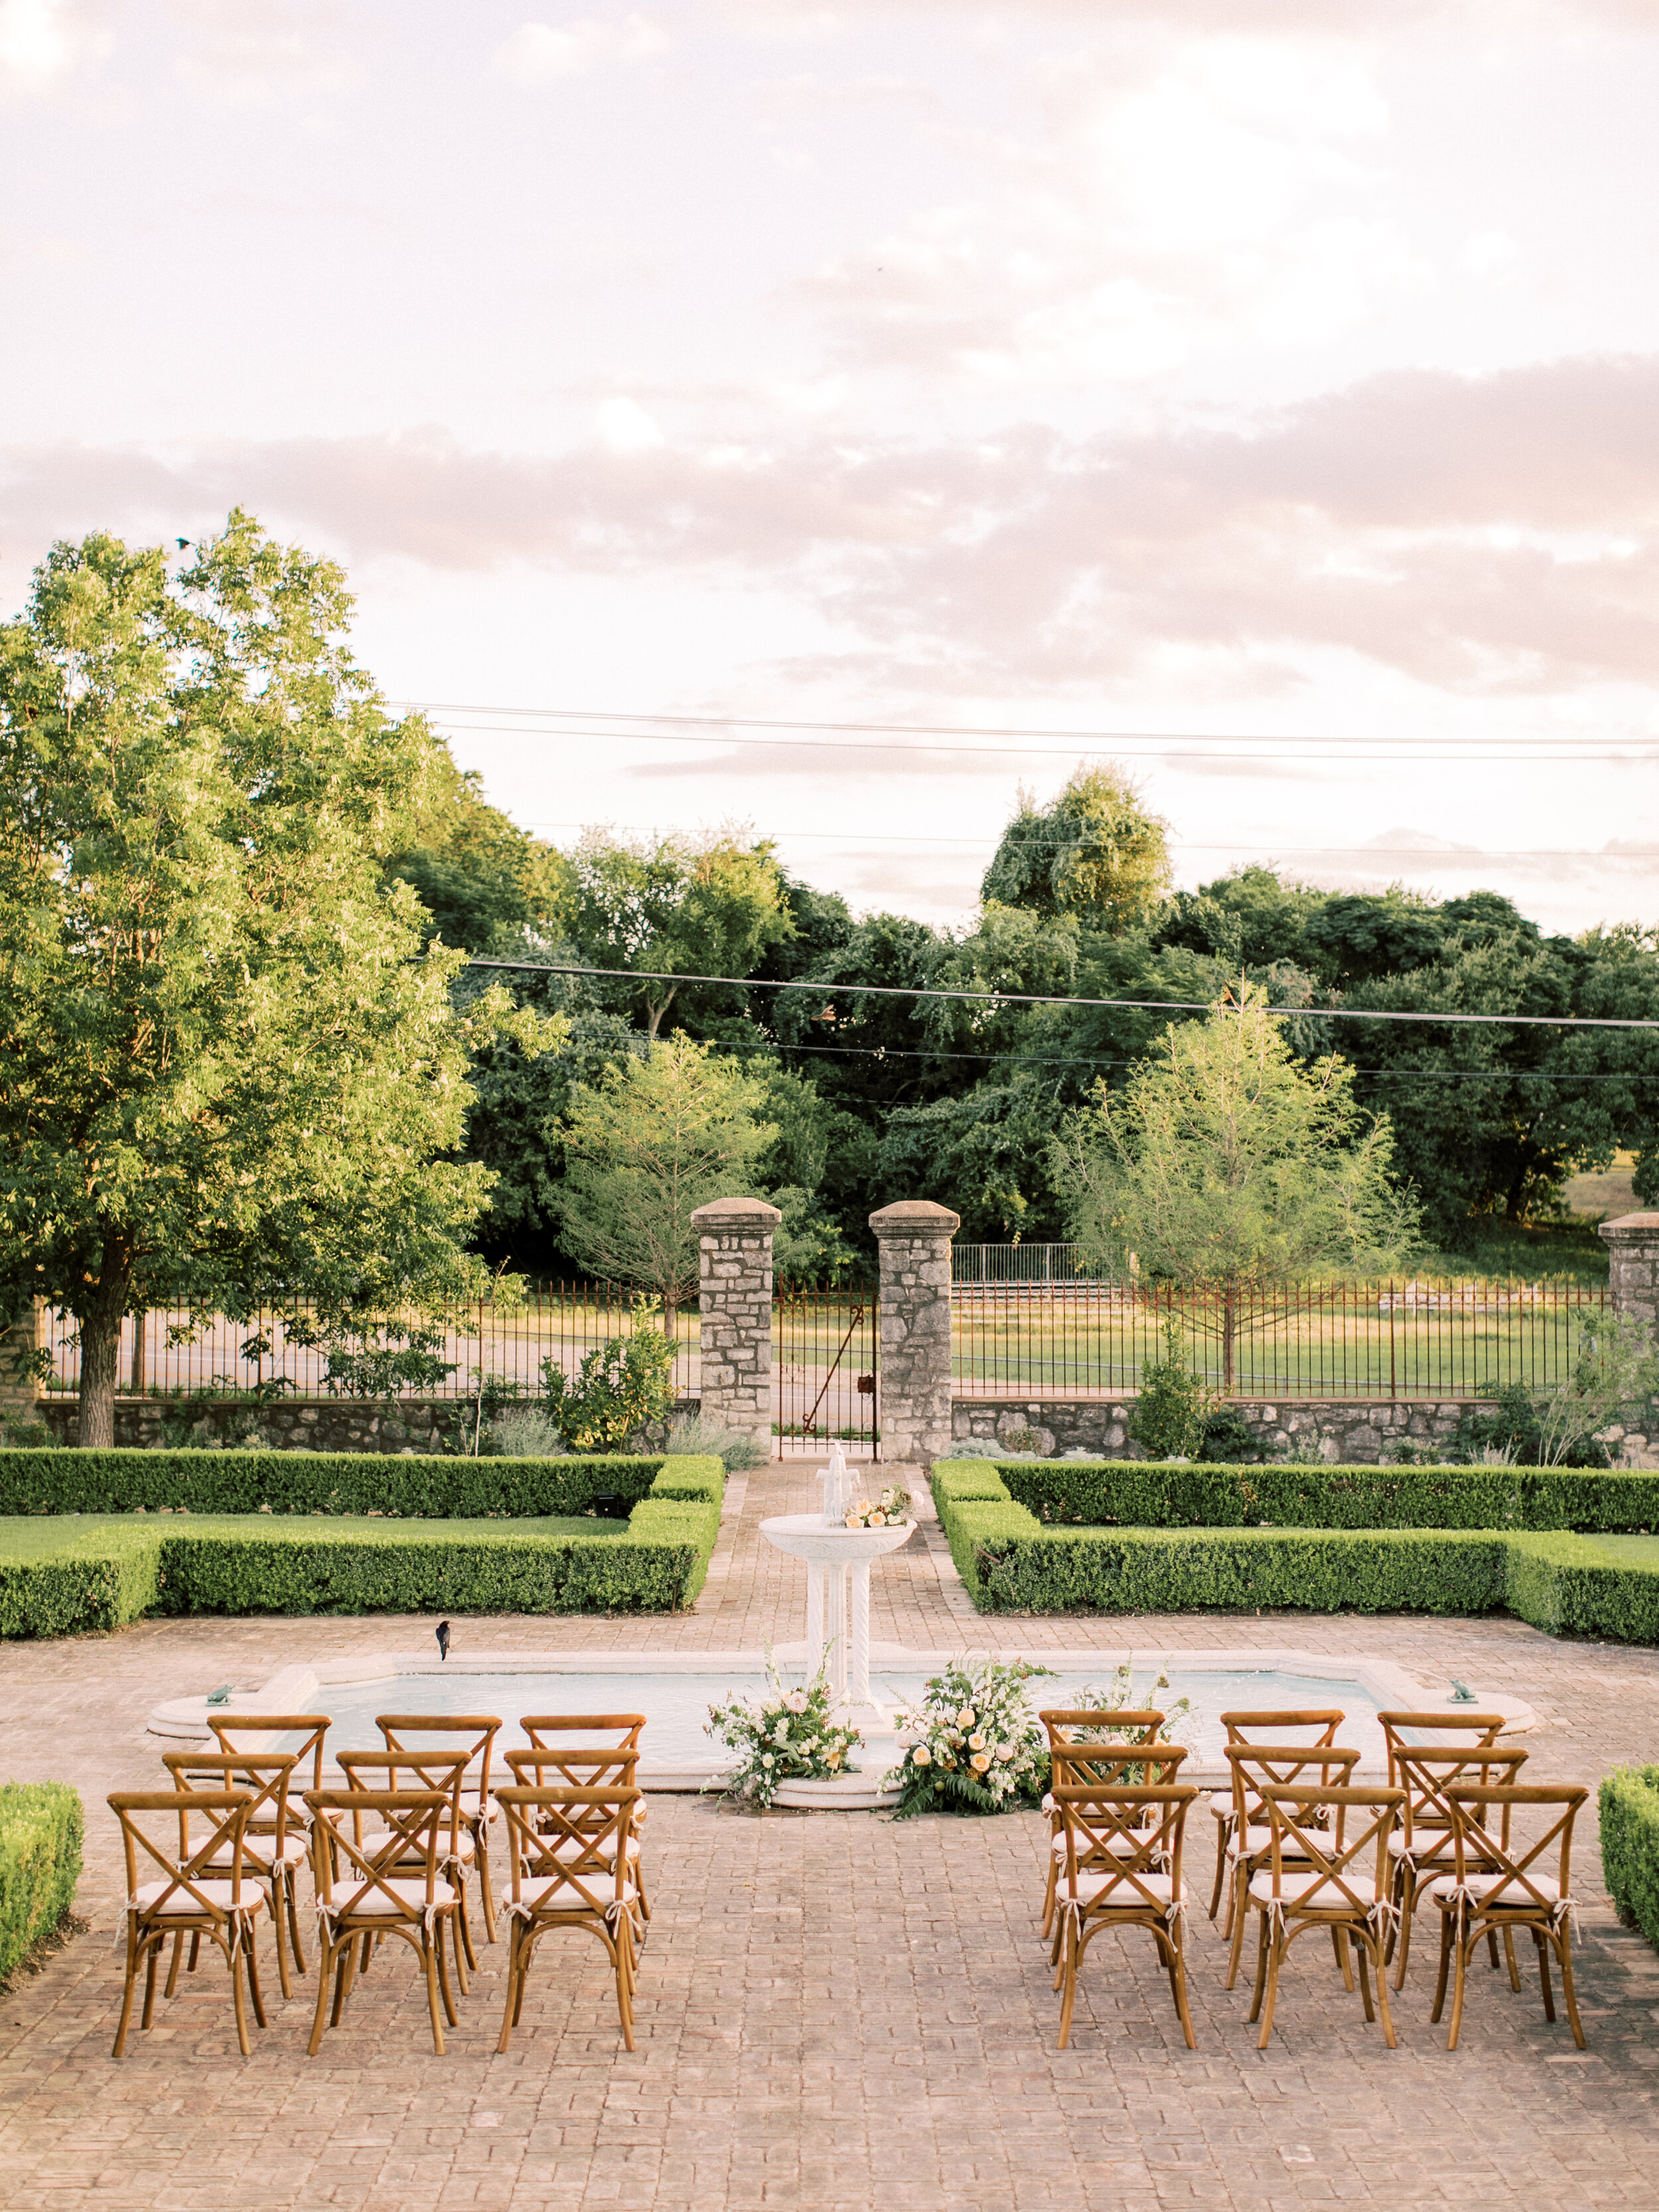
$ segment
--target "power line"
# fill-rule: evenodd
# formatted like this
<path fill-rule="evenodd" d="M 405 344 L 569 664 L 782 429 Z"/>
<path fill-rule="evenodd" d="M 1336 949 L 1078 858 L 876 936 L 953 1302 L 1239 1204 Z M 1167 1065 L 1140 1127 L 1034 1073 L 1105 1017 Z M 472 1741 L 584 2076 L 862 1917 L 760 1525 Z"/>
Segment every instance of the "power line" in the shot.
<path fill-rule="evenodd" d="M 528 973 L 714 985 L 748 989 L 807 990 L 824 998 L 836 994 L 990 1002 L 994 1004 L 1058 1006 L 1169 1012 L 1182 1011 L 1210 1012 L 1213 1003 L 1072 996 L 929 987 L 872 986 L 842 980 L 742 978 L 674 971 L 659 971 L 469 957 L 465 967 Z M 1441 1024 L 1533 1025 L 1566 1029 L 1659 1030 L 1659 1019 L 1424 1012 L 1349 1007 L 1269 1007 L 1264 1010 L 1273 1015 Z"/>

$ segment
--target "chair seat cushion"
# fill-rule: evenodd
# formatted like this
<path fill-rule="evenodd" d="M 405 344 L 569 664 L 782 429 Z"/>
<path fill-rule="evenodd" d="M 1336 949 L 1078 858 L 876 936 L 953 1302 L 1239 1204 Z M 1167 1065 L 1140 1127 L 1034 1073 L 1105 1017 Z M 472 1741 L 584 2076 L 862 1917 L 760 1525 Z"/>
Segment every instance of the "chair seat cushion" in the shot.
<path fill-rule="evenodd" d="M 1079 1869 L 1074 1887 L 1078 1902 L 1088 1907 L 1102 1910 L 1147 1911 L 1149 1899 L 1167 1907 L 1173 1901 L 1172 1876 L 1167 1873 L 1138 1869 L 1133 1877 L 1112 1875 L 1108 1870 Z M 1187 1887 L 1183 1881 L 1180 1893 L 1181 1902 L 1186 1900 Z M 1062 1902 L 1069 1893 L 1069 1886 L 1061 1886 Z"/>
<path fill-rule="evenodd" d="M 1510 1910 L 1536 1909 L 1538 1902 L 1525 1884 L 1499 1872 L 1469 1874 L 1464 1886 L 1482 1905 Z M 1556 1876 L 1530 1872 L 1526 1880 L 1549 1906 L 1553 1906 L 1562 1894 Z M 1455 1872 L 1435 1880 L 1431 1893 L 1437 1902 L 1451 1903 L 1457 1887 Z"/>
<path fill-rule="evenodd" d="M 163 1879 L 143 1885 L 136 1893 L 136 1903 L 140 1913 L 156 1918 L 188 1917 L 204 1919 L 210 1917 L 210 1906 L 228 1914 L 233 1904 L 233 1882 L 228 1879 L 197 1879 L 194 1887 L 207 1902 L 206 1905 L 179 1885 L 164 1904 L 161 1901 L 171 1886 Z M 256 1915 L 264 1909 L 264 1895 L 244 1871 L 239 1907 L 246 1915 Z"/>
<path fill-rule="evenodd" d="M 398 1907 L 418 1917 L 428 1903 L 424 1878 L 392 1878 L 383 1886 L 367 1887 L 349 1878 L 335 1881 L 329 1893 L 326 1908 L 336 1916 L 349 1912 L 352 1918 L 404 1917 Z M 457 1893 L 450 1883 L 438 1879 L 433 1885 L 431 1902 L 436 1908 L 453 1905 Z"/>
<path fill-rule="evenodd" d="M 1352 1897 L 1336 1881 L 1311 1870 L 1306 1873 L 1285 1875 L 1280 1883 L 1279 1899 L 1287 1907 L 1334 1911 L 1352 1911 L 1356 1897 L 1362 1910 L 1375 1902 L 1376 1893 L 1373 1877 L 1355 1872 L 1343 1875 L 1342 1881 Z M 1274 1898 L 1273 1875 L 1268 1871 L 1256 1874 L 1250 1881 L 1249 1891 L 1249 1899 L 1257 1905 L 1271 1905 Z"/>
<path fill-rule="evenodd" d="M 555 1911 L 588 1912 L 602 1911 L 612 1902 L 615 1893 L 611 1877 L 590 1879 L 586 1886 L 594 1894 L 586 1897 L 575 1884 L 550 1875 L 524 1878 L 519 1886 L 518 1905 L 540 1913 Z M 634 1884 L 624 1881 L 620 1893 L 622 1902 L 631 1905 L 638 1894 Z"/>

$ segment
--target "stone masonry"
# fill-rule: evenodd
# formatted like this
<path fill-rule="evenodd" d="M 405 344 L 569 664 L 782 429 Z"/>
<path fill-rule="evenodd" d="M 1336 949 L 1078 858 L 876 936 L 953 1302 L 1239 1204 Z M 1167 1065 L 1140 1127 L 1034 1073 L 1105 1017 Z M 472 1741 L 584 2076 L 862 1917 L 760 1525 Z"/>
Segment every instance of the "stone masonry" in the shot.
<path fill-rule="evenodd" d="M 39 1384 L 30 1365 L 37 1344 L 37 1306 L 33 1300 L 24 1298 L 0 1327 L 0 1424 L 29 1424 L 38 1418 Z"/>
<path fill-rule="evenodd" d="M 883 1461 L 925 1467 L 950 1449 L 951 1436 L 951 1242 L 961 1221 L 956 1213 L 931 1201 L 904 1201 L 888 1206 L 868 1217 L 879 1245 L 879 1413 Z"/>
<path fill-rule="evenodd" d="M 772 1353 L 773 1235 L 782 1217 L 778 1209 L 757 1198 L 734 1197 L 711 1201 L 691 1215 L 700 1237 L 702 1410 L 711 1419 L 770 1445 L 772 1421 Z"/>
<path fill-rule="evenodd" d="M 1629 1214 L 1601 1223 L 1599 1232 L 1609 1249 L 1611 1297 L 1614 1310 L 1632 1314 L 1653 1328 L 1659 1320 L 1659 1212 L 1647 1212 Z"/>

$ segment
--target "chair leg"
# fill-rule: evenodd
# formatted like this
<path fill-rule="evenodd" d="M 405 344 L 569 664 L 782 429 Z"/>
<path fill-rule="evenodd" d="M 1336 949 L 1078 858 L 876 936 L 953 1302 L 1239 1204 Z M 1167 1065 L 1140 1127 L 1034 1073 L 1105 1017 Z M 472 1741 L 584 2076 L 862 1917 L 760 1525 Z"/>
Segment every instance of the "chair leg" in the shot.
<path fill-rule="evenodd" d="M 300 1975 L 304 1976 L 308 1971 L 301 1936 L 297 1897 L 297 1883 L 294 1869 L 290 1868 L 286 1875 L 286 1895 L 289 1938 L 295 1966 Z"/>
<path fill-rule="evenodd" d="M 334 1954 L 323 1928 L 319 1926 L 319 1938 L 318 1980 L 317 2000 L 311 2037 L 307 2047 L 307 2055 L 314 2056 L 320 2045 L 325 2028 L 325 2017 L 328 1999 L 330 1969 L 335 1963 Z"/>
<path fill-rule="evenodd" d="M 1480 1940 L 1478 1932 L 1465 1938 L 1461 1930 L 1455 1942 L 1455 1971 L 1453 2003 L 1447 2046 L 1449 2051 L 1455 2049 L 1459 2035 L 1466 1990 L 1468 1964 Z"/>
<path fill-rule="evenodd" d="M 1370 1992 L 1367 1945 L 1364 1939 L 1356 1935 L 1353 1946 L 1357 1957 L 1359 1992 L 1361 1996 L 1364 2019 L 1368 2024 L 1375 2024 L 1376 2012 Z"/>
<path fill-rule="evenodd" d="M 441 2019 L 438 1985 L 439 1965 L 434 1962 L 441 1960 L 442 1932 L 441 1925 L 431 1936 L 422 1929 L 422 1940 L 420 1947 L 427 1986 L 429 2014 L 435 2055 L 446 2056 L 442 2022 Z"/>
<path fill-rule="evenodd" d="M 1519 1994 L 1522 1986 L 1515 1948 L 1512 1927 L 1505 1926 L 1503 1936 L 1504 1948 L 1512 1990 Z"/>
<path fill-rule="evenodd" d="M 1355 1987 L 1353 1966 L 1346 1931 L 1340 1925 L 1334 1923 L 1332 1929 L 1333 1945 L 1337 1962 L 1342 1972 L 1345 1990 L 1347 1993 L 1353 1993 Z"/>
<path fill-rule="evenodd" d="M 1403 1987 L 1408 1962 L 1417 1901 L 1417 1887 L 1414 1877 L 1409 1871 L 1402 1869 L 1402 1881 L 1397 1902 L 1399 1915 L 1397 1931 L 1390 1929 L 1390 1941 L 1395 1962 L 1394 1986 L 1396 1990 Z"/>
<path fill-rule="evenodd" d="M 1247 2017 L 1250 2023 L 1255 2023 L 1259 2016 L 1265 1989 L 1271 1917 L 1264 1906 L 1261 1911 L 1256 1971 L 1251 2006 Z"/>
<path fill-rule="evenodd" d="M 257 2024 L 263 2028 L 268 2025 L 264 2006 L 258 1978 L 256 1953 L 252 1928 L 247 1929 L 240 1948 L 245 1959 L 250 1992 Z M 285 1987 L 283 1994 L 286 1997 L 290 1993 Z"/>
<path fill-rule="evenodd" d="M 478 1872 L 481 1907 L 487 1941 L 493 1946 L 497 1939 L 486 1828 L 481 1821 L 477 1835 L 475 1844 L 475 1861 Z"/>
<path fill-rule="evenodd" d="M 443 1941 L 443 1923 L 441 1917 L 434 1929 L 430 1947 L 436 1955 L 436 1972 L 438 1983 L 441 1990 L 444 2010 L 452 2027 L 459 2025 L 459 2018 L 450 1986 L 446 1964 Z M 457 1963 L 459 1964 L 459 1949 L 457 1946 Z"/>
<path fill-rule="evenodd" d="M 123 2055 L 136 1992 L 137 1963 L 136 1915 L 128 1913 L 123 2001 L 112 2057 L 118 2060 Z"/>
<path fill-rule="evenodd" d="M 163 1993 L 164 1998 L 170 2001 L 175 1994 L 183 1958 L 185 1936 L 183 1929 L 179 1929 L 173 1936 L 170 1964 Z"/>
<path fill-rule="evenodd" d="M 626 2049 L 632 2052 L 635 2049 L 631 1996 L 631 1979 L 626 1952 L 627 1936 L 620 1926 L 611 1945 L 615 1971 L 619 2020 Z"/>
<path fill-rule="evenodd" d="M 1392 2050 L 1398 2048 L 1389 2004 L 1384 1960 L 1381 1942 L 1375 1942 L 1375 1954 L 1376 1971 L 1377 1997 L 1387 2047 Z M 1363 1975 L 1365 1938 L 1358 1938 L 1361 1949 L 1361 1971 Z"/>
<path fill-rule="evenodd" d="M 1168 1938 L 1173 1956 L 1172 1980 L 1178 2017 L 1181 2022 L 1187 2048 L 1196 2049 L 1196 2040 L 1190 2014 L 1185 1969 L 1184 1944 L 1177 1922 Z"/>
<path fill-rule="evenodd" d="M 1581 2049 L 1587 2047 L 1577 2006 L 1571 1959 L 1571 1923 L 1564 1917 L 1556 1939 L 1561 1971 L 1564 1998 L 1577 2046 Z"/>
<path fill-rule="evenodd" d="M 1074 1914 L 1066 1913 L 1061 1916 L 1061 1936 L 1060 1985 L 1063 1990 L 1058 2047 L 1063 2049 L 1068 2047 L 1075 1998 L 1078 1961 Z"/>
<path fill-rule="evenodd" d="M 289 2000 L 293 1995 L 288 1966 L 284 1907 L 285 1879 L 280 1869 L 273 1875 L 270 1896 L 270 1911 L 281 1990 L 284 2000 Z"/>
<path fill-rule="evenodd" d="M 1231 1923 L 1231 1945 L 1227 1973 L 1224 1986 L 1230 1990 L 1235 1986 L 1243 1952 L 1249 1874 L 1247 1859 L 1241 1857 L 1235 1863 L 1230 1917 Z"/>
<path fill-rule="evenodd" d="M 1438 1974 L 1435 1999 L 1431 2015 L 1431 2024 L 1438 2022 L 1442 2017 L 1449 1976 L 1455 1911 L 1443 1907 L 1441 1913 L 1441 1941 Z"/>
<path fill-rule="evenodd" d="M 1534 1929 L 1537 1949 L 1543 2007 L 1547 2021 L 1553 2024 L 1556 2016 L 1550 1975 L 1548 1940 L 1540 1930 Z"/>
<path fill-rule="evenodd" d="M 1225 1847 L 1227 1831 L 1224 1825 L 1218 1823 L 1215 1877 L 1208 1912 L 1209 1920 L 1214 1923 L 1219 1909 L 1225 1880 L 1226 1863 Z"/>
<path fill-rule="evenodd" d="M 161 1948 L 165 1939 L 158 1936 L 149 1948 L 143 2003 L 141 2016 L 141 2029 L 148 2030 L 152 2023 L 155 1991 L 155 1985 Z"/>
<path fill-rule="evenodd" d="M 1046 1940 L 1051 1936 L 1057 1895 L 1058 1869 L 1050 1847 L 1040 1925 L 1041 1935 Z"/>
<path fill-rule="evenodd" d="M 341 2024 L 345 1997 L 351 1984 L 353 1962 L 356 1947 L 356 1937 L 351 1937 L 338 1948 L 334 1992 L 330 2026 L 337 2027 Z"/>
<path fill-rule="evenodd" d="M 241 2055 L 246 2058 L 251 2056 L 251 2044 L 248 2033 L 241 1968 L 235 1941 L 234 1925 L 233 1922 L 231 1941 L 228 1948 L 237 2035 Z"/>
<path fill-rule="evenodd" d="M 1276 1933 L 1268 1948 L 1267 1961 L 1267 1983 L 1261 2030 L 1258 2039 L 1258 2049 L 1266 2049 L 1271 2036 L 1280 1966 L 1286 1947 L 1286 1938 L 1283 1933 Z"/>

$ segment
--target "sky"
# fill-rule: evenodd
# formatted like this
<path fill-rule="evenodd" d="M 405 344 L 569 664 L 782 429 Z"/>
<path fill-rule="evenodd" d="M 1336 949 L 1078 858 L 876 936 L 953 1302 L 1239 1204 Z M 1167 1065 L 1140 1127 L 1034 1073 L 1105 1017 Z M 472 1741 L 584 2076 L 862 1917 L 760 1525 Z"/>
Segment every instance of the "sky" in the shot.
<path fill-rule="evenodd" d="M 1553 929 L 1659 916 L 1659 0 L 700 0 L 566 8 L 519 0 L 0 0 L 0 251 L 6 307 L 0 438 L 0 611 L 15 611 L 47 544 L 102 527 L 147 542 L 210 533 L 233 504 L 347 566 L 357 599 L 356 651 L 392 702 L 426 707 L 495 802 L 558 842 L 594 822 L 643 833 L 751 823 L 801 878 L 873 907 L 960 923 L 1020 786 L 1046 798 L 1083 758 L 1125 762 L 1169 824 L 1182 885 L 1258 860 L 1319 884 L 1504 891 Z"/>

